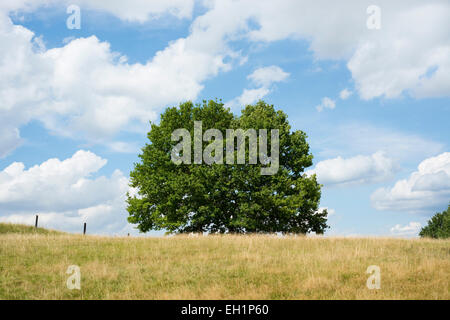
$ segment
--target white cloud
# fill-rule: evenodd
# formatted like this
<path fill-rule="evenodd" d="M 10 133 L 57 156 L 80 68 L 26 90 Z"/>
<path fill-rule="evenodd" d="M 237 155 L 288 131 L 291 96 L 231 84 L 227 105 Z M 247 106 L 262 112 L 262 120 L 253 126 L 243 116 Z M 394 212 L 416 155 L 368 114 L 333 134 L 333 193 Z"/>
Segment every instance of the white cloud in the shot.
<path fill-rule="evenodd" d="M 152 87 L 156 90 L 159 85 L 149 80 L 148 75 L 159 73 L 157 65 L 128 65 L 111 51 L 108 43 L 101 42 L 95 37 L 75 40 L 63 47 L 37 53 L 33 48 L 33 33 L 22 27 L 12 25 L 10 21 L 0 16 L 0 22 L 3 26 L 0 32 L 0 41 L 5 44 L 0 51 L 0 72 L 2 76 L 0 83 L 0 100 L 4 103 L 0 104 L 1 123 L 8 123 L 11 131 L 15 130 L 32 119 L 40 120 L 48 129 L 67 136 L 87 138 L 93 141 L 101 141 L 133 122 L 142 127 L 150 120 L 156 117 L 155 103 L 160 97 L 160 102 L 176 92 L 163 91 L 156 99 L 144 91 Z M 192 94 L 187 84 L 178 88 L 182 91 L 178 96 Z M 146 98 L 150 105 L 144 103 Z"/>
<path fill-rule="evenodd" d="M 143 132 L 147 129 L 148 120 L 154 120 L 165 106 L 187 100 L 194 100 L 203 88 L 202 82 L 220 72 L 229 70 L 233 61 L 241 59 L 239 55 L 228 49 L 223 39 L 218 36 L 216 28 L 204 27 L 200 18 L 192 25 L 190 36 L 172 42 L 144 64 L 139 63 L 129 64 L 125 56 L 111 51 L 109 43 L 101 41 L 94 36 L 72 40 L 62 47 L 47 50 L 43 47 L 38 50 L 33 32 L 21 26 L 14 25 L 8 17 L 0 11 L 0 72 L 2 76 L 0 80 L 0 126 L 8 130 L 9 141 L 0 145 L 0 155 L 5 155 L 18 145 L 18 129 L 33 119 L 41 121 L 47 129 L 58 134 L 80 139 L 86 139 L 91 142 L 110 144 L 116 133 L 120 131 Z M 231 62 L 227 64 L 223 62 L 226 57 L 231 57 Z"/>
<path fill-rule="evenodd" d="M 328 97 L 324 97 L 323 99 L 322 97 L 321 103 L 315 108 L 320 112 L 321 112 L 325 109 L 331 109 L 329 110 L 335 109 L 336 105 L 336 101 Z M 352 95 L 352 94 L 353 93 L 346 88 L 340 92 L 339 97 L 340 99 L 345 100 Z"/>
<path fill-rule="evenodd" d="M 378 188 L 371 196 L 371 201 L 373 206 L 379 210 L 406 211 L 413 213 L 426 213 L 431 214 L 436 210 L 446 207 L 450 199 L 450 152 L 446 152 L 434 157 L 428 158 L 420 163 L 417 171 L 413 172 L 408 178 L 397 181 L 393 187 L 389 188 Z"/>
<path fill-rule="evenodd" d="M 262 88 L 252 89 L 244 89 L 243 93 L 237 98 L 236 103 L 240 107 L 248 105 L 258 101 L 259 100 L 266 96 L 270 91 L 269 89 L 265 87 L 260 87 Z"/>
<path fill-rule="evenodd" d="M 364 99 L 379 97 L 395 98 L 406 92 L 410 92 L 413 96 L 424 97 L 450 96 L 450 39 L 449 35 L 450 25 L 450 3 L 445 0 L 422 1 L 418 0 L 402 0 L 396 1 L 380 0 L 376 3 L 381 9 L 381 30 L 369 30 L 366 26 L 367 15 L 366 8 L 374 3 L 369 0 L 351 0 L 344 3 L 323 0 L 312 3 L 306 0 L 291 0 L 279 1 L 261 0 L 256 3 L 245 1 L 209 1 L 210 11 L 205 15 L 213 15 L 217 17 L 230 17 L 237 13 L 243 19 L 251 22 L 258 27 L 252 28 L 246 23 L 242 24 L 241 31 L 243 35 L 252 41 L 263 41 L 270 42 L 286 39 L 307 39 L 310 43 L 310 47 L 316 59 L 341 59 L 347 61 L 359 95 Z M 210 20 L 210 24 L 218 22 Z"/>
<path fill-rule="evenodd" d="M 285 72 L 278 66 L 273 65 L 268 67 L 262 67 L 257 69 L 251 74 L 247 78 L 251 80 L 255 85 L 263 87 L 270 87 L 274 83 L 284 81 L 289 77 L 289 73 Z"/>
<path fill-rule="evenodd" d="M 242 107 L 246 105 L 251 104 L 256 102 L 264 97 L 272 91 L 272 85 L 275 83 L 285 81 L 289 77 L 289 73 L 283 71 L 280 67 L 272 65 L 273 66 L 259 68 L 249 75 L 247 77 L 253 84 L 260 87 L 253 89 L 244 89 L 242 94 L 238 97 L 226 103 L 226 107 Z"/>
<path fill-rule="evenodd" d="M 335 109 L 336 105 L 336 101 L 328 97 L 323 97 L 321 103 L 315 108 L 320 112 L 321 112 L 325 109 L 331 109 L 329 110 Z M 345 88 L 340 92 L 339 97 L 340 99 L 345 100 L 352 95 L 352 92 Z"/>
<path fill-rule="evenodd" d="M 293 0 L 291 1 L 258 1 L 257 5 L 252 5 L 252 17 L 260 27 L 250 31 L 248 36 L 255 41 L 275 41 L 288 38 L 309 40 L 311 49 L 317 59 L 341 59 L 346 60 L 360 96 L 365 99 L 370 99 L 383 96 L 390 98 L 397 97 L 408 90 L 413 96 L 424 97 L 450 96 L 450 39 L 449 35 L 450 25 L 450 3 L 445 0 L 422 1 L 418 0 L 404 0 L 396 1 L 380 0 L 376 3 L 381 9 L 381 30 L 369 30 L 366 26 L 367 15 L 366 8 L 373 3 L 369 0 L 354 0 L 343 3 L 323 0 L 314 2 Z"/>
<path fill-rule="evenodd" d="M 141 23 L 159 17 L 164 14 L 172 15 L 178 18 L 191 18 L 194 6 L 194 0 L 173 0 L 169 1 L 163 0 L 153 0 L 149 1 L 145 0 L 112 1 L 96 0 L 3 0 L 0 6 L 0 10 L 7 11 L 25 10 L 28 11 L 35 10 L 42 6 L 57 5 L 61 6 L 76 5 L 80 6 L 82 14 L 84 9 L 102 11 L 113 15 L 123 20 L 140 22 Z"/>
<path fill-rule="evenodd" d="M 336 105 L 335 101 L 327 97 L 323 97 L 321 102 L 316 108 L 319 112 L 323 111 L 325 109 L 334 109 Z"/>
<path fill-rule="evenodd" d="M 382 12 L 386 13 L 381 32 L 375 33 L 361 42 L 348 63 L 348 67 L 351 72 L 360 95 L 364 100 L 382 96 L 389 98 L 396 98 L 406 91 L 417 97 L 434 97 L 450 95 L 450 62 L 448 58 L 450 54 L 450 40 L 449 35 L 450 23 L 448 17 L 450 13 L 450 3 L 446 1 L 429 1 L 431 2 L 414 3 L 410 6 L 405 4 L 401 9 L 388 14 L 388 5 Z"/>
<path fill-rule="evenodd" d="M 369 156 L 360 155 L 350 158 L 345 159 L 341 157 L 320 161 L 313 169 L 306 171 L 307 176 L 315 173 L 317 176 L 318 182 L 326 186 L 337 185 L 358 184 L 383 181 L 392 177 L 397 168 L 393 160 L 389 158 L 382 152 L 377 152 Z"/>
<path fill-rule="evenodd" d="M 411 222 L 408 224 L 403 226 L 399 224 L 396 225 L 390 229 L 391 234 L 398 236 L 415 236 L 417 235 L 421 228 L 421 224 L 418 222 Z"/>
<path fill-rule="evenodd" d="M 105 165 L 107 161 L 88 151 L 79 150 L 72 157 L 62 161 L 58 159 L 50 159 L 39 165 L 26 169 L 23 163 L 15 162 L 0 172 L 0 222 L 32 223 L 35 214 L 39 214 L 40 225 L 44 227 L 70 231 L 79 231 L 85 221 L 92 233 L 122 232 L 131 228 L 126 221 L 127 215 L 125 204 L 126 193 L 129 189 L 128 180 L 119 170 L 114 171 L 110 177 L 103 176 L 95 177 L 93 176 Z"/>
<path fill-rule="evenodd" d="M 340 99 L 345 100 L 351 96 L 352 95 L 352 91 L 351 91 L 346 88 L 342 90 L 339 95 Z"/>

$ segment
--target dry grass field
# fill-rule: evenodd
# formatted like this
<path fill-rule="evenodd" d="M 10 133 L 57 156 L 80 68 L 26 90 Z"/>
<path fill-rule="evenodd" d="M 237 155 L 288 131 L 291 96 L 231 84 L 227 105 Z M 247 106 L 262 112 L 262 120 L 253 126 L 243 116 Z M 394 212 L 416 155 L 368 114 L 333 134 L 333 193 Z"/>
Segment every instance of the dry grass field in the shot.
<path fill-rule="evenodd" d="M 48 231 L 34 232 L 33 227 L 25 230 L 23 226 L 0 224 L 0 299 L 450 299 L 449 287 L 450 273 L 450 240 L 441 240 L 370 238 L 324 238 L 257 236 L 181 236 L 154 238 L 80 236 Z M 70 290 L 65 286 L 69 275 L 65 273 L 69 265 L 79 265 L 81 272 L 81 290 Z M 366 286 L 367 277 L 366 270 L 369 265 L 378 265 L 381 270 L 381 289 L 369 290 Z"/>

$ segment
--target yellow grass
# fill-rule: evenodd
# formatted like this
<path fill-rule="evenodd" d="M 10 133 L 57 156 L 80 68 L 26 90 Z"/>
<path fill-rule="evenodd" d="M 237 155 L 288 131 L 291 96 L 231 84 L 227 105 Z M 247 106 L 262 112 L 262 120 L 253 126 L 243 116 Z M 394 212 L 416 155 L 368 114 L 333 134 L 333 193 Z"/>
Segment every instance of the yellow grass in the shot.
<path fill-rule="evenodd" d="M 161 238 L 102 237 L 60 234 L 28 234 L 6 233 L 0 235 L 0 299 L 7 299 L 449 299 L 450 259 L 450 240 L 414 240 L 371 238 L 326 238 L 255 236 L 201 236 L 197 237 L 181 236 Z M 381 290 L 370 290 L 365 286 L 369 275 L 365 272 L 369 265 L 378 265 L 381 269 Z M 69 275 L 65 273 L 69 265 L 78 265 L 81 270 L 81 290 L 70 290 L 65 286 Z"/>

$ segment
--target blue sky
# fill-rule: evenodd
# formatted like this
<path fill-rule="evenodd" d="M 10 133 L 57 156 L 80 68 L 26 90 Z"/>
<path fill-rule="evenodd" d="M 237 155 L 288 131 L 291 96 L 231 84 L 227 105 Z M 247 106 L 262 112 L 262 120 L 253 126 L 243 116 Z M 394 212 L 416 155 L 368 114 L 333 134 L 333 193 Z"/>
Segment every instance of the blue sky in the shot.
<path fill-rule="evenodd" d="M 221 98 L 237 115 L 242 105 L 262 99 L 287 113 L 292 128 L 306 131 L 315 163 L 306 173 L 315 173 L 324 186 L 321 205 L 330 211 L 328 235 L 346 235 L 415 236 L 431 215 L 446 208 L 450 200 L 450 131 L 448 123 L 450 112 L 450 4 L 446 1 L 399 1 L 392 5 L 389 1 L 378 1 L 380 29 L 369 27 L 372 13 L 367 13 L 368 1 L 348 1 L 339 5 L 331 1 L 282 1 L 277 5 L 267 0 L 257 4 L 246 1 L 155 1 L 144 3 L 134 0 L 119 4 L 97 1 L 7 1 L 0 6 L 0 156 L 0 221 L 32 223 L 38 211 L 43 226 L 77 232 L 86 220 L 92 233 L 107 234 L 137 233 L 126 221 L 124 194 L 128 191 L 127 180 L 140 148 L 145 144 L 149 120 L 156 121 L 164 108 L 188 100 L 199 102 L 204 99 Z M 67 29 L 67 6 L 77 4 L 81 13 L 81 29 Z"/>

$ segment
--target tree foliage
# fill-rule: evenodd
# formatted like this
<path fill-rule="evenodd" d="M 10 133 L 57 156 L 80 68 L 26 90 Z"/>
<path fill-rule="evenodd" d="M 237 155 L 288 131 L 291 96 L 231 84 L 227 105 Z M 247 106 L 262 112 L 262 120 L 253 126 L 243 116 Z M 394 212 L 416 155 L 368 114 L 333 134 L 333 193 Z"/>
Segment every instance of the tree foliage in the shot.
<path fill-rule="evenodd" d="M 148 137 L 149 141 L 142 150 L 139 161 L 130 174 L 131 186 L 137 188 L 138 194 L 128 197 L 129 222 L 137 224 L 139 230 L 143 232 L 163 229 L 170 233 L 197 232 L 226 233 L 266 232 L 301 233 L 311 232 L 322 233 L 327 228 L 326 221 L 327 211 L 317 212 L 322 190 L 315 176 L 307 177 L 304 173 L 305 168 L 311 166 L 313 157 L 310 153 L 306 134 L 300 130 L 292 132 L 285 113 L 275 110 L 273 106 L 261 101 L 254 105 L 246 106 L 239 117 L 234 115 L 220 102 L 211 100 L 197 105 L 188 102 L 164 110 L 159 124 L 152 123 Z M 279 129 L 279 149 L 280 167 L 275 175 L 261 175 L 260 168 L 267 165 L 259 163 L 255 165 L 243 164 L 175 164 L 171 159 L 171 149 L 178 143 L 171 141 L 171 135 L 174 130 L 181 128 L 187 129 L 193 138 L 194 121 L 202 121 L 204 131 L 211 128 L 219 129 L 225 138 L 226 129 Z M 209 143 L 203 142 L 203 149 Z"/>
<path fill-rule="evenodd" d="M 436 213 L 428 222 L 427 226 L 422 228 L 419 234 L 421 237 L 438 238 L 450 238 L 450 203 L 447 210 L 440 213 Z"/>

